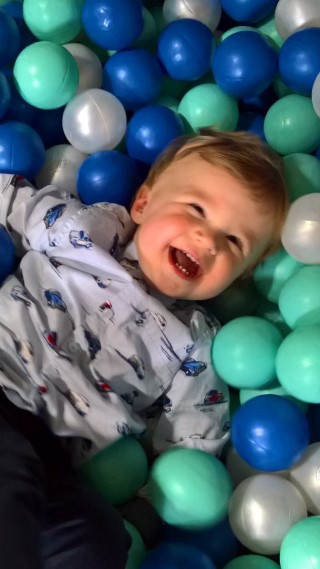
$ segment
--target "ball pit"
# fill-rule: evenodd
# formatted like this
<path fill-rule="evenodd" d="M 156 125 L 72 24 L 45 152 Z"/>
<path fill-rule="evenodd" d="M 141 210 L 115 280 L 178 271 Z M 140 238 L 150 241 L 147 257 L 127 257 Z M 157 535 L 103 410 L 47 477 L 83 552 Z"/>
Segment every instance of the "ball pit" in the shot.
<path fill-rule="evenodd" d="M 225 130 L 246 130 L 258 133 L 282 158 L 291 205 L 282 236 L 283 249 L 257 268 L 249 285 L 241 281 L 211 302 L 224 325 L 213 346 L 214 362 L 233 388 L 231 394 L 241 402 L 230 423 L 235 445 L 219 463 L 220 473 L 214 485 L 204 475 L 197 477 L 203 465 L 200 456 L 192 451 L 189 468 L 170 464 L 171 454 L 164 453 L 150 475 L 164 490 L 167 500 L 164 505 L 153 486 L 153 507 L 170 523 L 159 547 L 146 560 L 143 541 L 135 527 L 126 522 L 133 543 L 126 569 L 155 569 L 166 566 L 176 569 L 277 569 L 311 569 L 310 560 L 320 565 L 318 480 L 320 391 L 318 387 L 320 330 L 318 301 L 320 250 L 320 83 L 319 54 L 320 16 L 318 0 L 152 0 L 26 0 L 22 3 L 0 1 L 0 171 L 20 174 L 34 181 L 37 187 L 52 183 L 79 196 L 86 205 L 104 199 L 128 205 L 133 192 L 158 154 L 175 136 L 207 126 Z M 91 463 L 86 479 L 114 503 L 122 503 L 136 495 L 147 476 L 146 458 L 137 441 L 123 439 L 130 448 L 110 449 Z M 15 248 L 6 231 L 0 227 L 0 282 L 15 268 Z M 229 331 L 226 322 L 236 328 L 240 317 L 256 317 L 263 322 L 253 337 L 248 319 L 221 350 L 220 338 Z M 257 458 L 250 445 L 257 440 L 257 424 L 268 413 L 271 421 L 263 425 L 264 453 Z M 260 396 L 277 398 L 277 406 L 254 408 Z M 176 478 L 186 486 L 184 496 L 172 495 Z M 267 356 L 258 350 L 268 329 L 270 344 Z M 259 516 L 247 519 L 249 507 L 259 502 Z M 238 538 L 250 551 L 238 558 Z M 308 445 L 306 422 L 310 421 L 313 445 Z M 231 500 L 230 474 L 238 487 Z M 280 561 L 264 557 L 280 550 Z M 314 516 L 298 521 L 307 509 Z M 294 505 L 294 516 L 290 518 L 287 504 Z M 228 352 L 227 348 L 242 350 L 242 355 Z M 249 338 L 247 348 L 237 340 Z M 283 409 L 287 398 L 294 407 Z M 161 460 L 167 466 L 161 475 Z M 228 504 L 231 529 L 226 514 Z M 257 491 L 258 478 L 263 492 Z"/>

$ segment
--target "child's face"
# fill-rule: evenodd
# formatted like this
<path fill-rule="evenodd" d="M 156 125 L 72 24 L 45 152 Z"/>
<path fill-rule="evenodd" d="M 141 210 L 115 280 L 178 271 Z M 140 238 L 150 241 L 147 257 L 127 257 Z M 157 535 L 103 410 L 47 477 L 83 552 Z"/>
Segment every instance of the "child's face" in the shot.
<path fill-rule="evenodd" d="M 252 198 L 240 182 L 224 169 L 210 164 L 194 153 L 173 163 L 161 173 L 157 180 L 151 188 L 144 184 L 140 189 L 131 210 L 132 220 L 139 225 L 134 237 L 141 269 L 146 279 L 155 289 L 170 297 L 194 300 L 204 300 L 217 295 L 258 260 L 270 242 L 273 226 L 271 212 L 266 213 L 261 205 L 254 202 Z"/>

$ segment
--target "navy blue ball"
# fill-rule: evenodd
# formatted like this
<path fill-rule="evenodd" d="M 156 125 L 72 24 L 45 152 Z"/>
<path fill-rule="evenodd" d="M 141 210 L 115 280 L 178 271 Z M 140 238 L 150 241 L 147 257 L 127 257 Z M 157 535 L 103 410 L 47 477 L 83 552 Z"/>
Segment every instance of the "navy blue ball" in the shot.
<path fill-rule="evenodd" d="M 315 155 L 320 161 L 320 146 L 319 146 L 316 151 L 315 154 Z"/>
<path fill-rule="evenodd" d="M 211 57 L 214 44 L 214 38 L 209 28 L 200 21 L 193 19 L 179 19 L 173 21 L 167 25 L 159 36 L 158 45 L 158 56 L 169 76 L 175 80 L 188 81 L 193 81 L 198 79 L 210 70 Z"/>
<path fill-rule="evenodd" d="M 19 52 L 20 48 L 20 36 L 19 29 L 13 17 L 8 14 L 2 9 L 0 9 L 0 42 L 1 46 L 0 53 L 0 68 L 5 67 L 13 63 L 17 56 Z"/>
<path fill-rule="evenodd" d="M 151 165 L 157 157 L 166 147 L 171 141 L 184 133 L 184 127 L 183 122 L 179 116 L 175 112 L 168 108 L 160 105 L 151 105 L 138 110 L 132 117 L 128 123 L 126 138 L 127 152 L 131 157 Z"/>
<path fill-rule="evenodd" d="M 84 29 L 89 38 L 97 45 L 109 50 L 120 50 L 128 47 L 138 38 L 142 31 L 144 25 L 143 10 L 141 0 L 85 0 L 82 11 L 82 21 Z"/>
<path fill-rule="evenodd" d="M 279 69 L 280 75 L 284 83 L 293 91 L 301 95 L 310 96 L 315 79 L 320 72 L 320 28 L 309 28 L 298 31 L 287 38 L 281 47 L 279 55 Z"/>
<path fill-rule="evenodd" d="M 4 227 L 0 226 L 0 283 L 1 285 L 8 275 L 12 273 L 15 268 L 15 247 L 13 242 L 9 234 Z"/>
<path fill-rule="evenodd" d="M 308 444 L 310 438 L 308 421 L 303 413 L 295 403 L 283 397 L 275 395 L 261 395 L 245 402 L 234 414 L 231 423 L 231 440 L 238 454 L 249 464 L 258 470 L 275 471 L 289 468 L 299 460 Z"/>
<path fill-rule="evenodd" d="M 134 49 L 120 51 L 111 56 L 104 66 L 103 79 L 103 88 L 112 93 L 121 101 L 126 110 L 132 111 L 142 107 L 156 100 L 160 95 L 163 77 L 163 72 L 157 58 L 145 49 Z"/>
<path fill-rule="evenodd" d="M 0 125 L 0 172 L 10 173 L 22 175 L 31 180 L 36 176 L 44 164 L 45 156 L 45 149 L 41 138 L 35 130 L 30 126 L 22 122 L 14 121 L 8 121 Z"/>
<path fill-rule="evenodd" d="M 8 107 L 4 118 L 7 121 L 19 121 L 33 126 L 38 115 L 40 110 L 33 106 L 28 103 L 22 98 L 17 89 L 12 75 L 8 75 L 7 78 L 10 87 L 11 95 Z"/>
<path fill-rule="evenodd" d="M 221 0 L 221 7 L 226 14 L 236 22 L 253 23 L 263 20 L 272 15 L 277 4 L 278 0 Z"/>
<path fill-rule="evenodd" d="M 11 91 L 8 79 L 7 78 L 1 71 L 0 73 L 0 119 L 2 119 L 6 114 L 10 104 L 11 96 Z"/>
<path fill-rule="evenodd" d="M 199 549 L 193 546 L 187 544 L 173 543 L 163 543 L 150 552 L 146 559 L 141 565 L 141 569 L 216 569 L 216 567 L 207 555 Z"/>
<path fill-rule="evenodd" d="M 137 187 L 138 177 L 134 160 L 128 156 L 115 150 L 104 150 L 95 153 L 86 158 L 78 170 L 77 183 L 77 190 L 82 202 L 88 205 L 100 202 L 105 202 L 116 203 L 124 206 L 129 207 Z"/>
<path fill-rule="evenodd" d="M 277 69 L 277 54 L 270 41 L 258 32 L 244 31 L 229 35 L 217 48 L 214 54 L 212 66 L 213 74 L 216 81 L 223 91 L 236 98 L 252 97 L 260 94 L 271 84 L 275 76 Z"/>
<path fill-rule="evenodd" d="M 250 132 L 257 135 L 264 141 L 266 141 L 264 134 L 264 115 L 254 111 L 248 111 L 240 113 L 239 118 L 236 129 L 238 131 L 245 131 Z"/>

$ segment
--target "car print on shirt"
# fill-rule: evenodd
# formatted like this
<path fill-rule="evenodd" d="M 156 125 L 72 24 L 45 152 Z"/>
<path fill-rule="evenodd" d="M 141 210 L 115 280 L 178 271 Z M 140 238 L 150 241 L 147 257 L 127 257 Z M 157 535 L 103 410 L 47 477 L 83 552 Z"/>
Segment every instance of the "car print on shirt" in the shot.
<path fill-rule="evenodd" d="M 60 311 L 65 313 L 67 312 L 67 308 L 65 303 L 63 300 L 60 292 L 54 289 L 48 289 L 44 291 L 44 295 L 47 301 L 47 305 L 51 308 L 60 310 Z"/>
<path fill-rule="evenodd" d="M 104 302 L 99 306 L 99 310 L 106 313 L 112 322 L 113 322 L 113 318 L 115 314 L 112 304 L 113 303 L 109 300 L 108 300 Z"/>
<path fill-rule="evenodd" d="M 115 349 L 116 353 L 133 368 L 137 376 L 140 380 L 143 380 L 145 376 L 145 366 L 144 362 L 141 357 L 135 354 L 133 354 L 128 357 L 127 357 L 123 354 L 117 349 Z"/>
<path fill-rule="evenodd" d="M 23 302 L 26 307 L 30 307 L 32 303 L 27 290 L 22 286 L 20 285 L 16 285 L 14 286 L 13 286 L 10 292 L 11 297 L 16 301 L 20 301 Z"/>
<path fill-rule="evenodd" d="M 102 279 L 101 277 L 94 275 L 92 275 L 92 277 L 100 288 L 104 289 L 111 285 L 111 279 L 107 278 Z"/>
<path fill-rule="evenodd" d="M 69 234 L 69 241 L 73 246 L 75 248 L 81 248 L 81 247 L 89 249 L 93 246 L 93 243 L 89 235 L 82 230 L 71 230 Z"/>
<path fill-rule="evenodd" d="M 202 403 L 193 405 L 197 408 L 201 408 L 199 409 L 202 413 L 203 412 L 209 411 L 211 407 L 217 405 L 222 404 L 227 402 L 227 401 L 224 396 L 223 392 L 221 392 L 215 389 L 210 389 L 206 394 Z"/>
<path fill-rule="evenodd" d="M 23 363 L 27 364 L 31 362 L 33 358 L 34 354 L 33 348 L 31 343 L 27 340 L 14 340 L 16 351 Z"/>
<path fill-rule="evenodd" d="M 89 351 L 91 360 L 93 360 L 98 352 L 99 351 L 101 350 L 101 344 L 99 338 L 96 336 L 90 331 L 86 329 L 84 329 L 84 335 L 88 343 Z"/>
<path fill-rule="evenodd" d="M 163 393 L 162 393 L 156 401 L 149 407 L 144 411 L 143 410 L 142 415 L 149 419 L 156 417 L 161 412 L 170 413 L 172 410 L 172 401 L 167 395 L 162 388 Z"/>
<path fill-rule="evenodd" d="M 63 204 L 58 204 L 52 207 L 48 210 L 47 211 L 43 219 L 44 222 L 47 229 L 52 227 L 57 220 L 57 219 L 61 217 L 66 208 L 66 204 L 62 203 Z"/>
<path fill-rule="evenodd" d="M 59 347 L 57 343 L 58 339 L 57 332 L 55 331 L 42 330 L 42 335 L 51 349 L 56 352 L 59 356 L 71 362 L 71 358 Z"/>
<path fill-rule="evenodd" d="M 188 376 L 195 377 L 197 376 L 207 369 L 207 364 L 204 362 L 195 360 L 194 358 L 187 358 L 183 363 L 180 369 Z"/>
<path fill-rule="evenodd" d="M 86 416 L 90 407 L 90 404 L 87 398 L 81 394 L 80 394 L 70 389 L 63 393 L 63 394 L 71 404 L 80 416 Z"/>

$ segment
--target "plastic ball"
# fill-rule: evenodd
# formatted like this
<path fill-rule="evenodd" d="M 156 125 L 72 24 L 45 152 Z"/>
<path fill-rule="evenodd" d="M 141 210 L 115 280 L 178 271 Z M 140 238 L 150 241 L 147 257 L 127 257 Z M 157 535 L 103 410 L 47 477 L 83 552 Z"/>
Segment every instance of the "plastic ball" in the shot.
<path fill-rule="evenodd" d="M 158 42 L 158 56 L 169 76 L 177 80 L 193 81 L 199 78 L 209 71 L 212 51 L 214 44 L 214 38 L 212 33 L 207 26 L 197 20 L 185 18 L 174 21 L 167 25 L 160 35 Z"/>
<path fill-rule="evenodd" d="M 200 531 L 192 531 L 184 530 L 173 526 L 165 525 L 163 533 L 163 542 L 172 542 L 192 545 L 198 548 L 208 555 L 212 561 L 216 564 L 218 568 L 223 567 L 229 561 L 236 556 L 239 548 L 239 543 L 231 530 L 228 518 L 225 518 L 222 522 L 210 528 Z"/>
<path fill-rule="evenodd" d="M 104 67 L 103 78 L 103 85 L 104 89 L 114 94 L 121 102 L 126 110 L 134 110 L 147 105 L 159 97 L 161 89 L 163 77 L 163 73 L 159 63 L 154 55 L 144 49 L 133 49 L 129 50 L 124 50 L 114 54 L 106 63 Z"/>
<path fill-rule="evenodd" d="M 320 324 L 320 300 L 319 295 L 320 269 L 319 265 L 303 267 L 288 280 L 281 291 L 279 299 L 279 309 L 284 319 L 291 328 L 295 328 L 298 326 L 302 326 L 316 324 Z"/>
<path fill-rule="evenodd" d="M 243 555 L 234 559 L 227 564 L 223 569 L 280 569 L 280 566 L 275 562 L 268 558 L 264 556 L 252 554 L 253 555 Z"/>
<path fill-rule="evenodd" d="M 264 131 L 265 137 L 269 145 L 277 152 L 283 155 L 291 154 L 296 152 L 309 153 L 315 150 L 320 143 L 320 119 L 314 111 L 311 98 L 296 94 L 292 94 L 283 97 L 274 103 L 269 109 L 265 118 Z"/>
<path fill-rule="evenodd" d="M 320 19 L 319 4 L 318 0 L 279 0 L 276 6 L 275 13 L 275 21 L 278 32 L 282 38 L 287 38 L 297 31 L 304 28 L 319 27 L 320 25 Z"/>
<path fill-rule="evenodd" d="M 163 6 L 163 12 L 165 20 L 169 22 L 179 19 L 189 18 L 198 20 L 204 24 L 213 32 L 215 31 L 220 21 L 221 15 L 221 6 L 219 0 L 188 0 L 187 4 L 184 0 L 165 0 Z"/>
<path fill-rule="evenodd" d="M 261 395 L 251 399 L 238 408 L 232 419 L 231 426 L 231 440 L 238 454 L 250 465 L 259 470 L 274 471 L 287 469 L 300 459 L 309 442 L 309 433 L 308 422 L 302 411 L 291 401 L 283 397 L 275 395 Z"/>
<path fill-rule="evenodd" d="M 83 5 L 82 14 L 82 21 L 84 29 L 89 38 L 97 45 L 109 50 L 120 50 L 128 47 L 139 37 L 143 30 L 144 23 L 142 5 L 141 0 L 108 0 L 85 0 Z"/>
<path fill-rule="evenodd" d="M 275 376 L 275 359 L 277 351 L 282 341 L 282 336 L 276 326 L 264 319 L 254 316 L 243 316 L 230 321 L 219 330 L 212 344 L 212 359 L 214 367 L 219 376 L 228 384 L 237 388 L 259 388 L 271 382 Z"/>
<path fill-rule="evenodd" d="M 235 488 L 244 480 L 252 476 L 259 474 L 265 473 L 267 472 L 255 468 L 250 465 L 240 456 L 232 445 L 231 445 L 227 453 L 226 458 L 226 466 L 228 471 L 231 476 Z M 279 471 L 273 471 L 272 474 L 283 477 L 284 478 L 289 479 L 289 470 L 281 470 Z"/>
<path fill-rule="evenodd" d="M 312 325 L 298 327 L 284 339 L 278 351 L 276 361 L 277 378 L 286 391 L 296 398 L 309 403 L 320 403 L 320 386 L 319 382 L 320 366 L 320 353 L 319 349 L 320 341 L 320 324 Z"/>
<path fill-rule="evenodd" d="M 140 569 L 163 569 L 164 567 L 167 569 L 193 569 L 197 566 L 197 569 L 216 569 L 216 567 L 207 555 L 199 549 L 189 544 L 167 543 L 159 544 L 155 549 L 150 552 Z"/>
<path fill-rule="evenodd" d="M 314 82 L 317 76 L 320 72 L 320 28 L 311 28 L 298 31 L 287 38 L 280 50 L 279 57 L 279 69 L 280 75 L 285 84 L 294 92 L 303 95 L 310 96 Z"/>
<path fill-rule="evenodd" d="M 276 380 L 264 388 L 258 389 L 244 389 L 240 390 L 240 396 L 239 394 L 241 404 L 243 404 L 247 401 L 251 399 L 260 395 L 275 395 L 279 396 L 284 397 L 296 404 L 300 409 L 304 413 L 306 413 L 308 408 L 308 404 L 292 397 L 283 387 L 277 380 Z"/>
<path fill-rule="evenodd" d="M 242 98 L 259 95 L 272 83 L 277 70 L 277 54 L 270 41 L 259 32 L 243 31 L 231 35 L 225 39 L 217 48 L 214 53 L 212 67 L 214 78 L 223 91 L 236 98 Z"/>
<path fill-rule="evenodd" d="M 320 532 L 320 516 L 312 516 L 300 521 L 291 528 L 285 536 L 281 546 L 280 555 L 280 559 L 281 569 L 313 569 L 320 565 L 320 542 L 319 538 Z"/>
<path fill-rule="evenodd" d="M 320 443 L 318 442 L 308 446 L 300 461 L 290 469 L 290 480 L 300 491 L 306 503 L 308 512 L 316 515 L 320 515 L 320 487 L 319 472 L 320 450 Z"/>
<path fill-rule="evenodd" d="M 128 552 L 128 557 L 125 569 L 140 569 L 141 565 L 144 560 L 146 556 L 146 550 L 144 542 L 140 534 L 136 528 L 128 521 L 124 520 L 125 529 L 126 529 L 130 536 L 132 541 L 130 548 Z"/>
<path fill-rule="evenodd" d="M 151 502 L 156 511 L 165 522 L 178 527 L 191 530 L 195 529 L 199 530 L 204 529 L 219 523 L 226 517 L 228 502 L 232 492 L 232 486 L 231 479 L 224 465 L 217 458 L 199 449 L 175 448 L 167 451 L 158 457 L 152 467 L 148 482 Z"/>
<path fill-rule="evenodd" d="M 36 119 L 40 111 L 33 106 L 26 102 L 20 95 L 17 90 L 14 80 L 13 75 L 7 75 L 6 78 L 10 88 L 10 97 L 8 107 L 5 116 L 5 120 L 11 120 L 23 122 L 31 125 L 35 124 Z"/>
<path fill-rule="evenodd" d="M 312 91 L 311 94 L 313 107 L 317 115 L 320 117 L 320 73 L 319 73 L 312 87 Z"/>
<path fill-rule="evenodd" d="M 82 163 L 86 159 L 87 155 L 79 151 L 69 144 L 60 144 L 49 148 L 46 152 L 45 161 L 42 168 L 35 178 L 36 187 L 41 188 L 47 185 L 54 185 L 71 194 L 77 195 L 76 182 L 79 168 Z"/>
<path fill-rule="evenodd" d="M 0 281 L 0 286 L 9 274 L 10 275 L 14 270 L 16 262 L 15 253 L 15 247 L 13 242 L 8 232 L 4 227 L 0 226 Z"/>
<path fill-rule="evenodd" d="M 41 109 L 54 109 L 64 105 L 72 98 L 78 88 L 79 76 L 79 72 L 77 64 L 75 60 L 67 50 L 61 46 L 52 42 L 44 41 L 38 41 L 22 50 L 15 61 L 14 70 L 14 75 L 19 93 L 30 104 Z"/>
<path fill-rule="evenodd" d="M 123 106 L 118 99 L 111 94 L 101 89 L 89 89 L 77 95 L 68 103 L 64 111 L 62 124 L 65 135 L 69 142 L 76 148 L 82 152 L 89 154 L 105 149 L 107 150 L 115 148 L 120 142 L 125 134 L 127 123 L 126 114 Z"/>
<path fill-rule="evenodd" d="M 240 114 L 239 119 L 236 128 L 236 130 L 240 131 L 244 131 L 251 132 L 255 134 L 265 141 L 264 132 L 264 115 L 254 111 L 246 111 L 241 113 Z"/>
<path fill-rule="evenodd" d="M 91 88 L 100 88 L 102 85 L 103 68 L 98 56 L 90 49 L 86 46 L 79 43 L 68 43 L 63 46 L 74 58 L 78 66 L 79 72 L 79 84 L 76 93 L 78 93 Z"/>
<path fill-rule="evenodd" d="M 83 203 L 88 204 L 93 204 L 99 202 L 108 202 L 120 204 L 128 208 L 132 200 L 135 190 L 137 190 L 137 180 L 135 163 L 133 159 L 126 155 L 114 150 L 105 150 L 93 154 L 87 158 L 81 165 L 78 172 L 77 181 L 77 191 Z"/>
<path fill-rule="evenodd" d="M 55 0 L 53 3 L 52 0 L 24 0 L 23 5 L 23 14 L 25 22 L 36 38 L 43 40 L 51 41 L 55 43 L 60 44 L 70 41 L 77 36 L 80 31 L 82 26 L 81 22 L 82 0 Z"/>
<path fill-rule="evenodd" d="M 272 14 L 277 3 L 277 0 L 221 0 L 221 5 L 224 12 L 234 20 L 240 22 L 254 23 L 265 19 Z"/>
<path fill-rule="evenodd" d="M 279 553 L 282 541 L 285 536 L 292 526 L 308 515 L 305 503 L 298 489 L 289 481 L 271 474 L 260 474 L 251 477 L 241 482 L 232 495 L 229 505 L 229 518 L 231 527 L 236 536 L 243 545 L 253 552 L 265 555 L 271 555 Z"/>
<path fill-rule="evenodd" d="M 271 17 L 266 20 L 265 20 L 259 25 L 257 25 L 257 30 L 267 36 L 277 50 L 282 46 L 284 40 L 281 37 L 278 33 L 276 26 L 274 17 Z"/>
<path fill-rule="evenodd" d="M 148 473 L 148 465 L 146 455 L 141 445 L 134 437 L 126 436 L 98 453 L 80 467 L 80 471 L 81 475 L 88 485 L 100 494 L 104 496 L 110 503 L 115 505 L 123 503 L 134 497 L 146 481 Z"/>
<path fill-rule="evenodd" d="M 283 336 L 284 337 L 292 331 L 285 322 L 276 304 L 261 296 L 253 313 L 254 316 L 257 316 L 267 320 L 274 324 L 280 331 Z"/>
<path fill-rule="evenodd" d="M 179 113 L 184 116 L 193 129 L 197 129 L 203 127 L 213 127 L 219 130 L 226 130 L 231 131 L 235 129 L 239 118 L 238 104 L 236 100 L 221 89 L 218 85 L 205 83 L 192 88 L 184 95 L 180 102 L 178 109 Z"/>
<path fill-rule="evenodd" d="M 295 153 L 283 157 L 283 171 L 289 194 L 290 201 L 293 201 L 303 195 L 319 192 L 320 168 L 320 161 L 314 156 L 303 153 Z"/>
<path fill-rule="evenodd" d="M 35 130 L 30 126 L 24 123 L 16 121 L 9 121 L 0 124 L 0 172 L 22 175 L 31 180 L 35 177 L 42 167 L 45 159 L 45 149 L 42 140 Z"/>
<path fill-rule="evenodd" d="M 43 141 L 46 148 L 49 148 L 61 144 L 65 144 L 68 142 L 64 134 L 62 126 L 62 120 L 65 107 L 61 107 L 57 109 L 49 110 L 45 111 L 31 107 L 37 111 L 36 122 L 36 128 L 38 133 L 41 137 Z"/>
<path fill-rule="evenodd" d="M 269 300 L 274 303 L 278 302 L 280 293 L 287 280 L 301 268 L 304 265 L 292 257 L 283 249 L 279 249 L 279 251 L 258 265 L 254 271 L 253 278 L 255 285 L 260 293 Z"/>
<path fill-rule="evenodd" d="M 0 67 L 1 69 L 13 63 L 18 54 L 20 47 L 20 35 L 18 26 L 13 17 L 12 17 L 7 13 L 4 10 L 0 9 L 0 38 L 1 42 L 0 57 Z"/>
<path fill-rule="evenodd" d="M 291 204 L 282 233 L 282 243 L 287 252 L 293 257 L 302 263 L 309 264 L 320 264 L 320 193 L 313 193 L 301 197 L 297 199 Z"/>
<path fill-rule="evenodd" d="M 183 122 L 178 114 L 166 107 L 159 105 L 152 105 L 142 108 L 135 112 L 128 124 L 126 137 L 127 151 L 130 156 L 148 164 L 152 164 L 157 157 L 171 141 L 184 133 L 184 127 Z"/>
<path fill-rule="evenodd" d="M 10 104 L 11 96 L 11 91 L 9 83 L 5 75 L 1 72 L 0 73 L 0 119 L 2 119 L 6 114 Z"/>
<path fill-rule="evenodd" d="M 226 289 L 216 296 L 209 300 L 203 301 L 204 306 L 208 308 L 209 312 L 213 313 L 219 321 L 223 324 L 235 318 L 252 314 L 258 303 L 258 293 L 252 279 L 242 281 L 236 280 Z"/>

